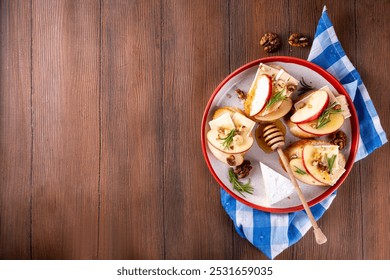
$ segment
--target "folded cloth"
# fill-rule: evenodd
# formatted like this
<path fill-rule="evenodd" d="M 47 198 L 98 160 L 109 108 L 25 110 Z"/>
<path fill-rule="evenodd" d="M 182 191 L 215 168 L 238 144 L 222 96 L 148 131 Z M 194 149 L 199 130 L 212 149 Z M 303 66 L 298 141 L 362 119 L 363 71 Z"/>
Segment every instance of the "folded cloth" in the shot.
<path fill-rule="evenodd" d="M 335 31 L 327 13 L 326 6 L 325 6 L 317 27 L 314 41 L 309 55 L 308 60 L 322 67 L 334 76 L 344 87 L 349 94 L 353 102 L 358 115 L 360 130 L 359 148 L 355 161 L 362 159 L 387 142 L 386 135 L 380 123 L 379 117 L 374 107 L 373 103 L 363 82 L 359 74 L 346 55 L 336 35 Z"/>
<path fill-rule="evenodd" d="M 332 24 L 327 13 L 325 6 L 318 24 L 315 36 L 308 60 L 322 67 L 332 74 L 335 78 L 339 80 L 351 97 L 353 101 L 358 115 L 360 127 L 360 141 L 356 161 L 363 158 L 387 142 L 386 135 L 381 126 L 380 121 L 366 88 L 363 83 L 359 74 L 346 55 L 339 42 Z M 245 238 L 257 248 L 263 252 L 268 258 L 273 259 L 285 249 L 299 241 L 312 226 L 304 210 L 292 213 L 284 214 L 278 214 L 265 212 L 254 209 L 241 203 L 233 198 L 225 191 L 221 188 L 221 201 L 222 205 L 229 216 L 233 220 L 236 230 L 241 237 Z M 316 221 L 322 216 L 331 204 L 336 195 L 336 192 L 321 202 L 311 207 L 311 210 Z"/>

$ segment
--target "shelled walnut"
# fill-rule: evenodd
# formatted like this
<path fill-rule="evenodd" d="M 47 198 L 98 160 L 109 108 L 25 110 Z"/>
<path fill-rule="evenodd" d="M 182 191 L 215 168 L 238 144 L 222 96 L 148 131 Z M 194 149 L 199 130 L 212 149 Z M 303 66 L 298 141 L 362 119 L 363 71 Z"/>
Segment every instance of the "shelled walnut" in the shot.
<path fill-rule="evenodd" d="M 270 33 L 265 33 L 262 37 L 260 41 L 260 44 L 263 48 L 264 46 L 264 51 L 266 51 L 268 53 L 274 52 L 274 51 L 278 50 L 281 44 L 280 38 L 279 37 L 276 33 L 268 32 Z"/>
<path fill-rule="evenodd" d="M 335 132 L 330 135 L 330 143 L 335 144 L 333 145 L 338 145 L 340 151 L 344 149 L 346 145 L 347 141 L 347 137 L 345 133 L 342 131 L 340 130 Z"/>
<path fill-rule="evenodd" d="M 237 93 L 239 99 L 244 100 L 246 99 L 246 94 L 240 89 L 236 89 L 236 93 Z"/>
<path fill-rule="evenodd" d="M 296 90 L 297 86 L 293 84 L 287 84 L 287 91 L 288 95 L 290 95 Z"/>
<path fill-rule="evenodd" d="M 233 166 L 236 164 L 235 156 L 234 155 L 229 155 L 226 159 L 226 163 L 227 161 L 228 165 Z"/>
<path fill-rule="evenodd" d="M 235 173 L 238 179 L 240 179 L 244 178 L 248 176 L 252 168 L 251 163 L 249 160 L 244 160 L 242 164 L 238 166 L 234 169 L 234 173 Z"/>
<path fill-rule="evenodd" d="M 289 44 L 294 47 L 305 47 L 309 45 L 310 43 L 310 39 L 305 35 L 301 33 L 292 33 L 289 38 L 288 41 Z"/>

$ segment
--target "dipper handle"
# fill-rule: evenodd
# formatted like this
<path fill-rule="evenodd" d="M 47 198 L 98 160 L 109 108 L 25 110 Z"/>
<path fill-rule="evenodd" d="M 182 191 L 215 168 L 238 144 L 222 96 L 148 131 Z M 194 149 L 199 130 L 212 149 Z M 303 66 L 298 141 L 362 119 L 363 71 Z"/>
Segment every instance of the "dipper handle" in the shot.
<path fill-rule="evenodd" d="M 283 134 L 275 124 L 271 124 L 263 128 L 263 136 L 266 143 L 272 150 L 277 150 L 277 151 L 282 162 L 299 197 L 306 212 L 313 227 L 316 240 L 317 244 L 323 244 L 327 242 L 327 238 L 323 233 L 316 222 L 314 217 L 300 188 L 292 171 L 288 160 L 281 148 L 285 146 L 285 138 Z"/>

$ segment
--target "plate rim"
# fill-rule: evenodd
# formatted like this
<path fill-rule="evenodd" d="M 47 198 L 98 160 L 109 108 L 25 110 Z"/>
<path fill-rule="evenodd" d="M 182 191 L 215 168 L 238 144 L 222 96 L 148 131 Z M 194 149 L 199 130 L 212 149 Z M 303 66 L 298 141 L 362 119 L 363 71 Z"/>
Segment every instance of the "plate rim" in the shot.
<path fill-rule="evenodd" d="M 328 188 L 325 192 L 313 199 L 307 202 L 310 207 L 314 206 L 322 201 L 339 188 L 343 183 L 349 174 L 354 164 L 357 153 L 359 142 L 359 136 L 360 134 L 358 116 L 352 100 L 347 92 L 339 81 L 331 74 L 316 64 L 300 58 L 287 56 L 273 56 L 271 57 L 266 57 L 254 60 L 243 65 L 232 72 L 216 87 L 208 101 L 202 117 L 201 128 L 201 138 L 202 152 L 208 168 L 214 178 L 224 190 L 238 201 L 252 208 L 263 211 L 273 213 L 287 213 L 300 211 L 304 209 L 303 204 L 295 206 L 283 208 L 276 208 L 261 206 L 247 201 L 232 191 L 220 180 L 211 164 L 207 154 L 207 141 L 205 134 L 207 118 L 213 101 L 221 89 L 227 82 L 240 73 L 261 63 L 280 62 L 297 64 L 308 68 L 315 72 L 327 80 L 337 91 L 345 96 L 348 103 L 351 115 L 351 127 L 352 135 L 350 153 L 345 168 L 346 170 L 335 185 Z"/>

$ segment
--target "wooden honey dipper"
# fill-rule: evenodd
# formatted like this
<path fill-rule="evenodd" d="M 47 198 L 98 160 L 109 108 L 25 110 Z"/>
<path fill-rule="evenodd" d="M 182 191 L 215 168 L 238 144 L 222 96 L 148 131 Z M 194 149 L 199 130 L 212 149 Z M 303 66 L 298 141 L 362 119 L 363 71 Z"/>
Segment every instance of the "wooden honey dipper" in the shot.
<path fill-rule="evenodd" d="M 277 150 L 277 151 L 290 178 L 301 201 L 306 212 L 313 227 L 316 240 L 317 244 L 322 244 L 326 243 L 327 239 L 321 230 L 316 222 L 314 217 L 311 211 L 291 169 L 288 160 L 282 150 L 285 144 L 285 139 L 284 135 L 277 126 L 273 123 L 264 127 L 263 131 L 263 135 L 265 143 L 273 150 Z"/>

